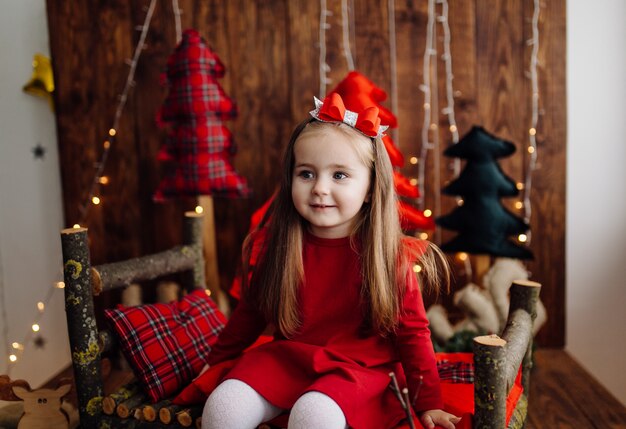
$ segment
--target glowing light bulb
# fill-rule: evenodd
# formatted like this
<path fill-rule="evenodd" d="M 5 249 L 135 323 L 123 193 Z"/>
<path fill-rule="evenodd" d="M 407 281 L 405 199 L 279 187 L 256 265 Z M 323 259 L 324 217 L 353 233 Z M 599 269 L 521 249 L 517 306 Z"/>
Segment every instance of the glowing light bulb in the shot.
<path fill-rule="evenodd" d="M 73 228 L 76 229 L 78 229 L 82 227 L 77 223 L 73 225 Z"/>
<path fill-rule="evenodd" d="M 203 207 L 198 205 L 198 206 L 195 207 L 195 211 L 198 215 L 199 214 L 203 213 Z"/>
<path fill-rule="evenodd" d="M 92 198 L 92 203 L 95 205 L 99 205 L 101 201 L 99 197 L 95 196 L 93 197 Z"/>
<path fill-rule="evenodd" d="M 514 205 L 517 210 L 518 208 L 518 210 L 523 208 L 523 203 L 520 201 L 515 202 L 515 205 Z"/>
<path fill-rule="evenodd" d="M 451 130 L 449 131 L 453 133 L 457 131 L 457 127 L 454 125 L 452 125 L 448 128 Z"/>
<path fill-rule="evenodd" d="M 464 202 L 465 201 L 461 198 L 460 197 L 457 201 L 457 206 L 463 206 Z"/>
<path fill-rule="evenodd" d="M 419 234 L 419 238 L 423 240 L 427 240 L 429 236 L 428 235 L 426 232 L 423 232 Z"/>
<path fill-rule="evenodd" d="M 518 240 L 523 243 L 525 243 L 527 240 L 527 235 L 525 234 L 521 234 L 518 236 Z"/>
<path fill-rule="evenodd" d="M 112 129 L 109 129 L 109 135 L 111 136 L 115 136 L 116 134 L 116 130 L 114 128 L 110 128 Z"/>
<path fill-rule="evenodd" d="M 55 283 L 55 287 L 59 289 L 64 289 L 65 287 L 65 283 L 61 281 Z"/>
<path fill-rule="evenodd" d="M 410 183 L 412 186 L 416 186 L 418 183 L 418 179 L 414 178 L 412 178 L 411 180 L 410 178 Z"/>
<path fill-rule="evenodd" d="M 98 181 L 100 184 L 107 185 L 109 182 L 109 178 L 106 176 L 103 176 L 99 177 Z"/>
<path fill-rule="evenodd" d="M 36 323 L 32 325 L 32 328 L 33 332 L 38 332 L 40 330 L 40 326 Z"/>
<path fill-rule="evenodd" d="M 529 146 L 527 150 L 528 150 L 528 153 L 533 154 L 535 152 L 535 148 L 533 146 Z"/>
<path fill-rule="evenodd" d="M 410 158 L 409 162 L 414 165 L 418 163 L 418 158 L 414 156 Z"/>
<path fill-rule="evenodd" d="M 211 291 L 209 289 L 205 289 L 205 292 L 207 296 L 211 296 Z"/>
<path fill-rule="evenodd" d="M 457 256 L 460 261 L 466 261 L 468 258 L 468 254 L 464 252 L 459 252 Z"/>
<path fill-rule="evenodd" d="M 425 217 L 429 217 L 432 216 L 432 211 L 430 209 L 426 209 L 425 211 L 424 209 L 424 213 L 423 211 Z"/>
<path fill-rule="evenodd" d="M 519 181 L 516 185 L 516 188 L 519 190 L 523 190 L 524 188 L 524 184 L 520 182 Z"/>
<path fill-rule="evenodd" d="M 536 135 L 536 129 L 534 128 L 530 128 L 529 130 L 529 134 L 532 136 Z"/>
<path fill-rule="evenodd" d="M 418 273 L 422 271 L 422 267 L 418 264 L 415 264 L 413 267 L 413 271 L 416 273 Z"/>
<path fill-rule="evenodd" d="M 16 362 L 17 360 L 17 356 L 15 354 L 11 354 L 10 356 L 9 354 L 9 358 L 10 362 Z"/>
<path fill-rule="evenodd" d="M 45 304 L 42 302 L 38 302 L 37 305 L 37 309 L 41 312 L 43 312 L 45 308 Z"/>
<path fill-rule="evenodd" d="M 12 345 L 13 348 L 17 350 L 19 350 L 23 349 L 23 347 L 20 343 L 16 342 L 13 342 Z"/>
<path fill-rule="evenodd" d="M 103 144 L 104 149 L 107 149 L 107 151 L 110 147 L 110 141 L 106 140 Z"/>

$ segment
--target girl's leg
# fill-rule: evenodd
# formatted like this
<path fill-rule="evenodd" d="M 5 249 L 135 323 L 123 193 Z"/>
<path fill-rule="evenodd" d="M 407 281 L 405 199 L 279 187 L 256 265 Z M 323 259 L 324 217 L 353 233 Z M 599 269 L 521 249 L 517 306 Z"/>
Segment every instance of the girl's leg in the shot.
<path fill-rule="evenodd" d="M 291 410 L 288 425 L 288 429 L 343 429 L 347 428 L 346 418 L 338 404 L 328 396 L 320 392 L 312 391 L 304 394 L 297 400 Z"/>
<path fill-rule="evenodd" d="M 283 410 L 271 404 L 246 383 L 235 379 L 228 379 L 219 385 L 211 394 L 205 404 L 202 417 L 202 429 L 223 429 L 227 428 L 248 429 L 256 428 L 261 423 L 272 419 L 280 414 Z"/>

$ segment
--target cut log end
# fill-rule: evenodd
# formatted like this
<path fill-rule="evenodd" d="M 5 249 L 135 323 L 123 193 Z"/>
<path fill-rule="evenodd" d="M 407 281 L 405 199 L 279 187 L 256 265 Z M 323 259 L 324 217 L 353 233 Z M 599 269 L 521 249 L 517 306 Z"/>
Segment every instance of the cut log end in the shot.
<path fill-rule="evenodd" d="M 110 397 L 104 397 L 102 401 L 102 408 L 104 413 L 108 415 L 113 415 L 115 412 L 116 407 L 116 403 L 114 399 Z"/>
<path fill-rule="evenodd" d="M 488 335 L 486 336 L 479 336 L 474 338 L 474 342 L 484 346 L 500 347 L 504 347 L 507 343 L 507 341 L 501 338 L 496 335 Z"/>
<path fill-rule="evenodd" d="M 98 296 L 103 290 L 103 285 L 101 276 L 99 272 L 96 268 L 92 267 L 91 268 L 90 272 L 91 274 L 92 292 L 94 296 Z"/>
<path fill-rule="evenodd" d="M 166 424 L 170 424 L 172 420 L 172 415 L 169 409 L 167 408 L 161 408 L 159 411 L 159 419 L 162 423 Z"/>
<path fill-rule="evenodd" d="M 155 421 L 157 416 L 157 412 L 153 406 L 147 405 L 142 408 L 143 417 L 146 421 L 150 422 L 154 422 Z"/>
<path fill-rule="evenodd" d="M 185 410 L 180 412 L 176 415 L 178 423 L 179 423 L 184 427 L 190 427 L 193 423 L 193 419 L 189 411 Z"/>
<path fill-rule="evenodd" d="M 530 280 L 518 279 L 520 280 L 515 280 L 511 283 L 521 286 L 526 287 L 537 288 L 541 288 L 541 283 L 535 282 Z"/>
<path fill-rule="evenodd" d="M 72 228 L 66 228 L 61 230 L 61 235 L 68 235 L 76 233 L 83 232 L 87 231 L 88 229 L 83 227 L 77 228 Z"/>

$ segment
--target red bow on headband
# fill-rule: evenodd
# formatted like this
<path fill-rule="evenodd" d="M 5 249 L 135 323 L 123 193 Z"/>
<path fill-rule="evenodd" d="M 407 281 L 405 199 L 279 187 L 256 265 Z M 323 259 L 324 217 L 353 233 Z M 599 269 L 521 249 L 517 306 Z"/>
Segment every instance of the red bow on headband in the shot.
<path fill-rule="evenodd" d="M 332 93 L 324 99 L 323 105 L 320 108 L 317 118 L 323 121 L 332 122 L 342 122 L 348 124 L 367 136 L 372 137 L 376 137 L 384 131 L 380 129 L 379 109 L 374 106 L 369 107 L 358 113 L 346 109 L 341 96 L 337 93 Z"/>

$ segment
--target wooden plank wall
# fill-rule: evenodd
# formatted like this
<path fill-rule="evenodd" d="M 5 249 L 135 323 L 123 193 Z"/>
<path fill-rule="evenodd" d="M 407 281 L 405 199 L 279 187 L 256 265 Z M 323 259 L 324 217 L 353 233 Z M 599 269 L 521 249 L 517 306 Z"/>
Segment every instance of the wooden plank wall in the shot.
<path fill-rule="evenodd" d="M 235 274 L 240 246 L 247 230 L 250 213 L 267 199 L 275 187 L 282 150 L 294 125 L 305 117 L 319 91 L 319 34 L 320 2 L 303 0 L 180 0 L 183 28 L 196 27 L 226 64 L 228 74 L 220 81 L 226 92 L 238 102 L 241 115 L 229 124 L 240 150 L 233 163 L 255 190 L 249 200 L 217 200 L 215 204 L 221 286 L 227 287 Z M 118 97 L 128 73 L 127 59 L 131 58 L 149 0 L 112 0 L 97 2 L 71 2 L 48 0 L 50 39 L 56 83 L 56 107 L 66 221 L 69 226 L 80 218 L 79 207 L 85 202 L 106 133 L 111 124 Z M 100 263 L 160 250 L 179 241 L 182 211 L 195 207 L 193 199 L 157 205 L 150 199 L 162 173 L 155 157 L 163 137 L 153 119 L 166 93 L 159 85 L 159 75 L 175 44 L 175 21 L 171 1 L 158 0 L 138 69 L 135 83 L 105 169 L 112 182 L 101 189 L 102 205 L 91 207 L 86 223 L 90 230 L 93 261 Z M 528 159 L 526 150 L 531 101 L 529 71 L 532 0 L 451 0 L 449 12 L 456 118 L 461 135 L 475 123 L 518 146 L 516 154 L 500 162 L 505 174 L 523 183 Z M 539 63 L 540 113 L 538 132 L 538 168 L 533 174 L 531 247 L 536 259 L 528 264 L 533 279 L 545 284 L 541 294 L 550 318 L 537 340 L 540 344 L 554 346 L 564 345 L 565 183 L 565 0 L 541 2 Z M 428 1 L 395 0 L 394 5 L 397 53 L 399 139 L 397 143 L 407 157 L 419 155 L 423 114 L 422 73 Z M 356 68 L 389 93 L 391 86 L 391 67 L 388 2 L 377 0 L 349 0 L 352 27 L 351 42 Z M 325 33 L 332 86 L 349 71 L 342 51 L 341 0 L 327 0 L 330 26 Z M 436 193 L 452 176 L 448 160 L 440 158 L 440 183 L 435 181 L 435 151 L 427 159 L 425 186 L 426 207 L 434 207 Z M 432 57 L 431 78 L 437 80 L 439 112 L 445 101 L 444 64 L 438 55 Z M 439 113 L 439 153 L 451 140 L 446 116 Z M 455 203 L 451 197 L 441 197 L 441 213 L 448 213 Z M 441 23 L 435 27 L 438 54 L 443 52 Z M 417 166 L 408 164 L 402 171 L 409 177 L 417 176 Z M 456 277 L 460 287 L 467 281 L 461 272 Z M 502 201 L 513 210 L 513 199 Z M 444 241 L 451 233 L 442 231 Z"/>

